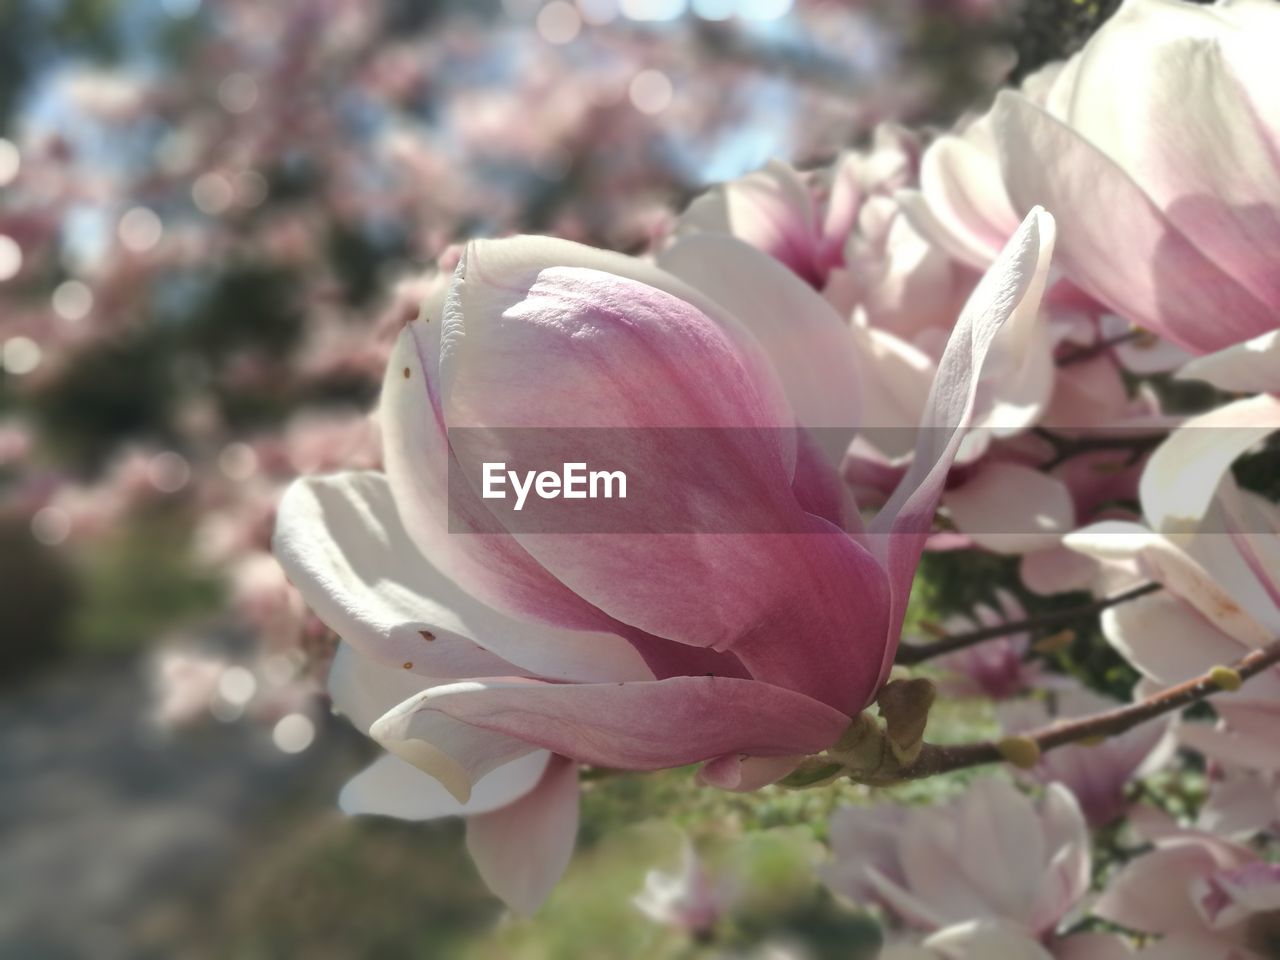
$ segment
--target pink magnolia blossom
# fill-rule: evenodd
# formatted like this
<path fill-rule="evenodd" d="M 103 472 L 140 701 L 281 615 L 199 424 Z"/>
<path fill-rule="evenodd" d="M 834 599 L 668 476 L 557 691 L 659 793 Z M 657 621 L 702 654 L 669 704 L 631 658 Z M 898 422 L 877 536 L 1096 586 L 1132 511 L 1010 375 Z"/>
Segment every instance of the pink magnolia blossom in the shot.
<path fill-rule="evenodd" d="M 1126 318 L 1197 354 L 1212 352 L 1273 331 L 1280 325 L 1280 287 L 1272 253 L 1280 239 L 1280 162 L 1274 149 L 1280 130 L 1280 98 L 1275 89 L 1271 38 L 1280 24 L 1280 8 L 1255 0 L 1220 0 L 1212 6 L 1172 0 L 1128 0 L 1071 61 L 1056 70 L 1039 97 L 1010 91 L 999 94 L 990 122 L 1000 161 L 999 188 L 984 166 L 982 184 L 1006 191 L 1014 212 L 1039 203 L 1059 217 L 1061 266 L 1075 285 Z M 955 166 L 951 170 L 963 179 L 972 168 Z"/>
<path fill-rule="evenodd" d="M 230 663 L 225 658 L 191 648 L 172 645 L 158 651 L 150 663 L 151 683 L 154 698 L 152 717 L 155 723 L 165 729 L 183 726 L 207 714 L 217 695 L 219 682 Z"/>
<path fill-rule="evenodd" d="M 1155 838 L 1155 849 L 1132 861 L 1111 879 L 1092 911 L 1101 918 L 1138 932 L 1161 935 L 1161 940 L 1141 953 L 1157 960 L 1263 960 L 1274 955 L 1277 931 L 1280 926 L 1280 865 L 1264 862 L 1249 848 L 1194 830 L 1173 830 Z"/>
<path fill-rule="evenodd" d="M 934 931 L 973 921 L 993 921 L 1055 951 L 1055 934 L 1060 924 L 1079 908 L 1090 884 L 1090 837 L 1082 812 L 1069 789 L 1051 783 L 1041 801 L 1034 802 L 1005 780 L 985 777 L 974 782 L 965 793 L 942 805 L 907 809 L 891 806 L 840 809 L 831 822 L 832 861 L 825 870 L 825 880 L 834 891 L 858 901 L 879 903 L 912 927 Z"/>
<path fill-rule="evenodd" d="M 846 151 L 829 169 L 803 175 L 780 163 L 719 186 L 696 200 L 680 218 L 676 235 L 729 235 L 767 252 L 820 292 L 849 324 L 864 359 L 862 424 L 868 431 L 853 468 L 882 455 L 890 486 L 907 462 L 940 358 L 961 308 L 981 274 L 921 234 L 900 204 L 900 190 L 915 183 L 920 147 L 916 136 L 893 125 L 882 125 L 868 151 Z M 1050 334 L 1037 309 L 1021 311 L 1002 333 L 992 360 L 991 387 L 974 419 L 977 435 L 961 450 L 961 463 L 980 457 L 990 437 L 1014 434 L 1030 426 L 1047 405 L 1053 386 Z"/>
<path fill-rule="evenodd" d="M 727 237 L 668 250 L 661 267 L 563 242 L 529 237 L 470 245 L 443 304 L 431 302 L 401 334 L 387 371 L 380 409 L 386 473 L 357 472 L 297 481 L 281 502 L 274 551 L 309 605 L 344 640 L 330 678 L 337 706 L 392 753 L 369 781 L 410 764 L 430 774 L 464 814 L 483 782 L 501 782 L 505 820 L 471 819 L 471 849 L 485 878 L 509 903 L 528 911 L 546 894 L 568 857 L 574 761 L 640 771 L 708 761 L 702 777 L 715 785 L 747 790 L 785 775 L 802 756 L 830 747 L 889 674 L 915 568 L 943 480 L 971 411 L 985 353 L 1000 325 L 1030 296 L 1050 228 L 1033 215 L 971 299 L 944 360 L 912 467 L 889 504 L 864 531 L 840 498 L 835 467 L 795 428 L 850 425 L 857 370 L 846 331 L 815 294 L 774 261 Z M 739 525 L 745 516 L 778 533 L 528 533 L 447 474 L 474 453 L 451 442 L 459 429 L 476 428 L 486 442 L 504 434 L 493 427 L 524 427 L 523 437 L 551 438 L 557 428 L 633 428 L 626 448 L 576 449 L 573 458 L 626 467 L 662 493 L 629 517 L 641 529 L 661 531 L 672 515 Z M 669 427 L 715 427 L 694 465 L 672 455 Z M 510 780 L 510 766 L 550 752 L 543 779 Z M 489 446 L 482 459 L 516 462 L 515 451 Z M 690 466 L 732 488 L 690 481 Z M 376 809 L 368 791 L 348 809 Z M 540 816 L 564 829 L 541 830 Z"/>
<path fill-rule="evenodd" d="M 854 238 L 854 228 L 863 212 L 876 198 L 888 199 L 896 189 L 912 182 L 919 146 L 914 134 L 888 123 L 876 129 L 874 145 L 867 151 L 847 151 L 827 170 L 817 174 L 803 173 L 776 159 L 759 170 L 717 186 L 695 199 L 680 217 L 676 225 L 677 236 L 699 233 L 734 236 L 775 258 L 816 289 L 823 290 L 847 264 L 847 248 Z"/>
<path fill-rule="evenodd" d="M 637 908 L 654 921 L 683 931 L 695 936 L 705 935 L 711 932 L 724 914 L 729 897 L 726 891 L 719 889 L 709 874 L 692 843 L 686 840 L 682 852 L 682 865 L 678 872 L 670 874 L 653 869 L 646 874 L 643 890 L 633 900 Z"/>
<path fill-rule="evenodd" d="M 936 658 L 932 663 L 945 673 L 939 683 L 940 692 L 953 696 L 983 696 L 998 700 L 1018 696 L 1037 686 L 1043 674 L 1041 663 L 1028 659 L 1030 636 L 1026 631 L 1003 636 Z M 996 590 L 997 607 L 981 604 L 976 606 L 969 617 L 959 616 L 949 618 L 942 624 L 946 633 L 957 633 L 1023 619 L 1027 614 L 1015 596 L 1006 590 Z"/>

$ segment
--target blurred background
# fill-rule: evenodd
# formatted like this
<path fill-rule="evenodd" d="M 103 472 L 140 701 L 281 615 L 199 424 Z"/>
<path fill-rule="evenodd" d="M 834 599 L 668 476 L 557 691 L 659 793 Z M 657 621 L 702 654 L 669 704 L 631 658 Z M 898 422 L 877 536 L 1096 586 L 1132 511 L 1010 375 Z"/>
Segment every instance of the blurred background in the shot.
<path fill-rule="evenodd" d="M 662 236 L 691 195 L 778 157 L 806 167 L 866 141 L 879 123 L 944 124 L 983 104 L 997 85 L 1073 48 L 1112 4 L 1024 0 L 504 0 L 0 0 L 0 957 L 686 956 L 690 944 L 648 921 L 632 904 L 646 869 L 679 864 L 682 824 L 728 837 L 758 827 L 747 843 L 724 844 L 749 905 L 756 881 L 773 892 L 742 912 L 739 947 L 798 937 L 815 956 L 851 956 L 876 940 L 867 920 L 834 910 L 813 885 L 814 838 L 837 791 L 748 799 L 700 794 L 684 775 L 603 781 L 587 789 L 580 859 L 546 911 L 531 923 L 505 923 L 466 859 L 458 826 L 342 820 L 333 798 L 374 749 L 327 710 L 322 672 L 333 639 L 303 610 L 267 552 L 275 500 L 295 474 L 378 463 L 378 446 L 367 420 L 390 341 L 458 240 L 532 230 L 637 253 Z"/>

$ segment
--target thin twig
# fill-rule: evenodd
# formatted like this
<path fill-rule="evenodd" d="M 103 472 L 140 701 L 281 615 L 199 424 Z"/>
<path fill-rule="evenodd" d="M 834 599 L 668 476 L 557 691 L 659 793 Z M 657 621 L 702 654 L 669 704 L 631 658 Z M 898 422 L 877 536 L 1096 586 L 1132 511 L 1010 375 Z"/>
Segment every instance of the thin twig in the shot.
<path fill-rule="evenodd" d="M 1130 464 L 1135 463 L 1142 455 L 1162 443 L 1165 438 L 1165 433 L 1146 433 L 1135 436 L 1066 437 L 1038 426 L 1032 432 L 1054 446 L 1055 456 L 1038 469 L 1048 472 L 1069 459 L 1088 453 L 1103 451 L 1127 451 L 1131 453 Z"/>
<path fill-rule="evenodd" d="M 1154 582 L 1147 582 L 1118 594 L 1102 598 L 1088 604 L 1021 620 L 1006 622 L 961 633 L 947 635 L 929 643 L 900 646 L 894 662 L 903 665 L 913 665 L 991 639 L 1018 633 L 1060 626 L 1100 612 L 1118 604 L 1137 598 L 1161 589 L 1161 585 Z"/>
<path fill-rule="evenodd" d="M 1217 667 L 1196 678 L 1168 688 L 1141 701 L 1088 717 L 1057 722 L 1027 733 L 1021 739 L 1033 740 L 1040 753 L 1068 744 L 1103 739 L 1118 735 L 1142 723 L 1203 700 L 1230 688 L 1223 681 L 1245 681 L 1280 662 L 1280 638 L 1265 647 L 1252 651 L 1226 668 Z M 1005 755 L 997 741 L 982 741 L 963 745 L 946 746 L 926 743 L 918 758 L 910 765 L 893 772 L 892 779 L 911 780 L 1002 761 Z"/>
<path fill-rule="evenodd" d="M 1069 353 L 1056 360 L 1056 364 L 1059 368 L 1076 364 L 1098 357 L 1106 353 L 1115 346 L 1151 335 L 1144 330 L 1134 329 L 1108 338 Z"/>

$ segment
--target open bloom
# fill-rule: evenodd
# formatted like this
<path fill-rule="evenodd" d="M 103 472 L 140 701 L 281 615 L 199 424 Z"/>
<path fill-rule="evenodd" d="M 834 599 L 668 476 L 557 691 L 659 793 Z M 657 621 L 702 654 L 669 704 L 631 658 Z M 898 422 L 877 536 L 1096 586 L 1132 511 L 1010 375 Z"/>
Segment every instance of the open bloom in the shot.
<path fill-rule="evenodd" d="M 389 364 L 380 409 L 386 470 L 298 480 L 282 500 L 275 540 L 276 554 L 311 607 L 344 641 L 330 678 L 336 704 L 394 755 L 366 773 L 355 809 L 387 807 L 372 788 L 415 767 L 433 776 L 455 801 L 450 812 L 473 813 L 482 786 L 493 785 L 485 804 L 508 800 L 515 809 L 495 828 L 491 807 L 468 841 L 484 877 L 513 904 L 528 911 L 546 894 L 572 848 L 573 762 L 644 771 L 705 761 L 702 778 L 719 786 L 747 790 L 785 775 L 803 757 L 833 744 L 884 681 L 892 661 L 915 568 L 946 472 L 972 409 L 983 357 L 998 328 L 1028 294 L 1048 252 L 1040 213 L 1033 215 L 969 302 L 943 363 L 913 465 L 886 509 L 865 530 L 841 498 L 834 466 L 802 428 L 848 426 L 858 386 L 851 341 L 815 293 L 773 260 L 730 238 L 692 238 L 663 255 L 664 269 L 561 241 L 530 238 L 473 243 L 467 250 L 443 304 L 430 304 L 401 334 Z M 627 528 L 608 532 L 529 532 L 458 476 L 478 447 L 484 460 L 517 462 L 529 452 L 625 467 L 652 494 L 625 501 Z M 696 463 L 671 438 L 685 428 L 706 429 Z M 666 534 L 674 516 L 696 529 Z"/>
<path fill-rule="evenodd" d="M 1264 960 L 1273 956 L 1280 931 L 1280 865 L 1266 863 L 1248 848 L 1199 831 L 1174 830 L 1155 838 L 1155 849 L 1127 864 L 1111 881 L 1093 910 L 1099 917 L 1136 931 L 1162 935 L 1163 940 L 1141 952 L 1155 960 Z"/>
<path fill-rule="evenodd" d="M 682 864 L 679 872 L 669 873 L 651 869 L 646 875 L 643 890 L 632 899 L 637 908 L 654 921 L 696 936 L 708 935 L 724 915 L 731 899 L 728 891 L 721 889 L 711 877 L 692 843 L 686 839 L 682 852 Z"/>
<path fill-rule="evenodd" d="M 1280 426 L 1280 402 L 1266 394 L 1229 404 L 1188 421 L 1153 453 L 1139 487 L 1147 525 L 1119 522 L 1098 523 L 1066 537 L 1067 545 L 1102 562 L 1109 575 L 1133 583 L 1148 578 L 1165 588 L 1104 611 L 1101 624 L 1110 643 L 1150 680 L 1163 686 L 1181 682 L 1217 666 L 1229 664 L 1280 636 L 1280 509 L 1263 498 L 1239 488 L 1226 470 L 1239 454 Z M 1220 761 L 1270 773 L 1280 770 L 1273 735 L 1280 712 L 1280 670 L 1272 668 L 1252 678 L 1243 690 L 1214 702 L 1221 725 L 1185 724 L 1178 733 L 1182 741 Z"/>
<path fill-rule="evenodd" d="M 975 781 L 965 794 L 942 806 L 922 808 L 843 808 L 833 816 L 831 827 L 833 861 L 825 873 L 829 887 L 853 899 L 880 903 L 911 926 L 933 931 L 976 920 L 997 922 L 1029 938 L 1051 945 L 1057 926 L 1078 906 L 1090 887 L 1090 838 L 1081 810 L 1068 789 L 1052 784 L 1038 805 L 1003 779 L 986 778 Z"/>
<path fill-rule="evenodd" d="M 945 672 L 939 683 L 939 690 L 948 696 L 984 696 L 999 700 L 1017 696 L 1036 686 L 1043 676 L 1042 663 L 1027 658 L 1030 642 L 1030 632 L 1022 631 L 963 648 L 934 660 L 935 667 Z M 997 607 L 981 604 L 976 605 L 970 615 L 951 616 L 942 624 L 946 633 L 953 634 L 1024 619 L 1027 613 L 1016 598 L 1008 590 L 996 590 Z"/>
<path fill-rule="evenodd" d="M 1041 203 L 1059 219 L 1059 261 L 1066 275 L 1081 289 L 1127 319 L 1160 334 L 1196 355 L 1216 351 L 1280 328 L 1280 279 L 1273 254 L 1280 242 L 1280 89 L 1274 81 L 1274 37 L 1280 26 L 1280 7 L 1256 0 L 1221 0 L 1211 5 L 1169 0 L 1128 0 L 1074 58 L 1045 78 L 1043 88 L 1029 93 L 1003 92 L 995 105 L 989 127 L 999 155 L 1000 179 L 994 182 L 975 150 L 951 153 L 953 181 L 973 180 L 949 194 L 948 212 L 989 223 L 969 234 L 987 236 L 1011 220 L 997 200 L 966 206 L 969 195 L 1006 191 L 1013 212 Z M 967 212 L 978 207 L 988 215 L 975 219 Z"/>
<path fill-rule="evenodd" d="M 734 236 L 778 260 L 815 289 L 824 290 L 831 281 L 842 287 L 847 279 L 840 276 L 847 264 L 848 248 L 856 223 L 869 204 L 888 198 L 892 192 L 913 180 L 919 145 L 914 134 L 902 128 L 886 124 L 877 128 L 871 150 L 845 152 L 828 171 L 815 175 L 801 173 L 782 161 L 773 160 L 761 169 L 716 186 L 694 200 L 681 215 L 676 226 L 678 236 L 699 233 Z"/>

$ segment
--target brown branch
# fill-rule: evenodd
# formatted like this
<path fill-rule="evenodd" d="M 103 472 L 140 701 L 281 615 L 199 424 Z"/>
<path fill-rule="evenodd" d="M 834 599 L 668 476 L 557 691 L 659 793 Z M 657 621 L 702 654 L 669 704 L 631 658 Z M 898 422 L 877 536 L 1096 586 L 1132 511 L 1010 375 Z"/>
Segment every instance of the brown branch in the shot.
<path fill-rule="evenodd" d="M 900 646 L 894 662 L 903 665 L 913 665 L 991 639 L 1021 632 L 1057 627 L 1100 612 L 1108 608 L 1159 590 L 1161 585 L 1154 582 L 1148 582 L 1118 594 L 1100 599 L 1085 605 L 1016 621 L 1010 621 L 961 633 L 947 635 L 929 643 Z"/>
<path fill-rule="evenodd" d="M 1240 683 L 1280 663 L 1280 638 L 1265 647 L 1255 650 L 1227 667 L 1217 667 L 1196 678 L 1168 688 L 1141 701 L 1088 717 L 1056 722 L 1014 739 L 1035 744 L 1030 751 L 1042 753 L 1067 744 L 1104 739 L 1118 735 L 1142 723 L 1206 699 L 1220 692 L 1237 689 Z M 884 781 L 912 780 L 1005 760 L 1008 755 L 1007 742 L 982 741 L 966 744 L 947 746 L 926 743 L 918 758 L 911 764 L 895 771 Z"/>
<path fill-rule="evenodd" d="M 1054 455 L 1051 460 L 1041 465 L 1039 469 L 1046 472 L 1055 468 L 1071 458 L 1089 453 L 1111 451 L 1126 451 L 1131 454 L 1129 464 L 1136 463 L 1141 456 L 1158 446 L 1164 441 L 1166 434 L 1162 432 L 1141 434 L 1134 436 L 1067 437 L 1038 426 L 1031 431 L 1054 446 Z"/>
<path fill-rule="evenodd" d="M 1066 354 L 1056 360 L 1056 366 L 1061 367 L 1073 365 L 1093 359 L 1106 353 L 1116 346 L 1151 335 L 1147 331 L 1135 329 L 1099 341 Z"/>

